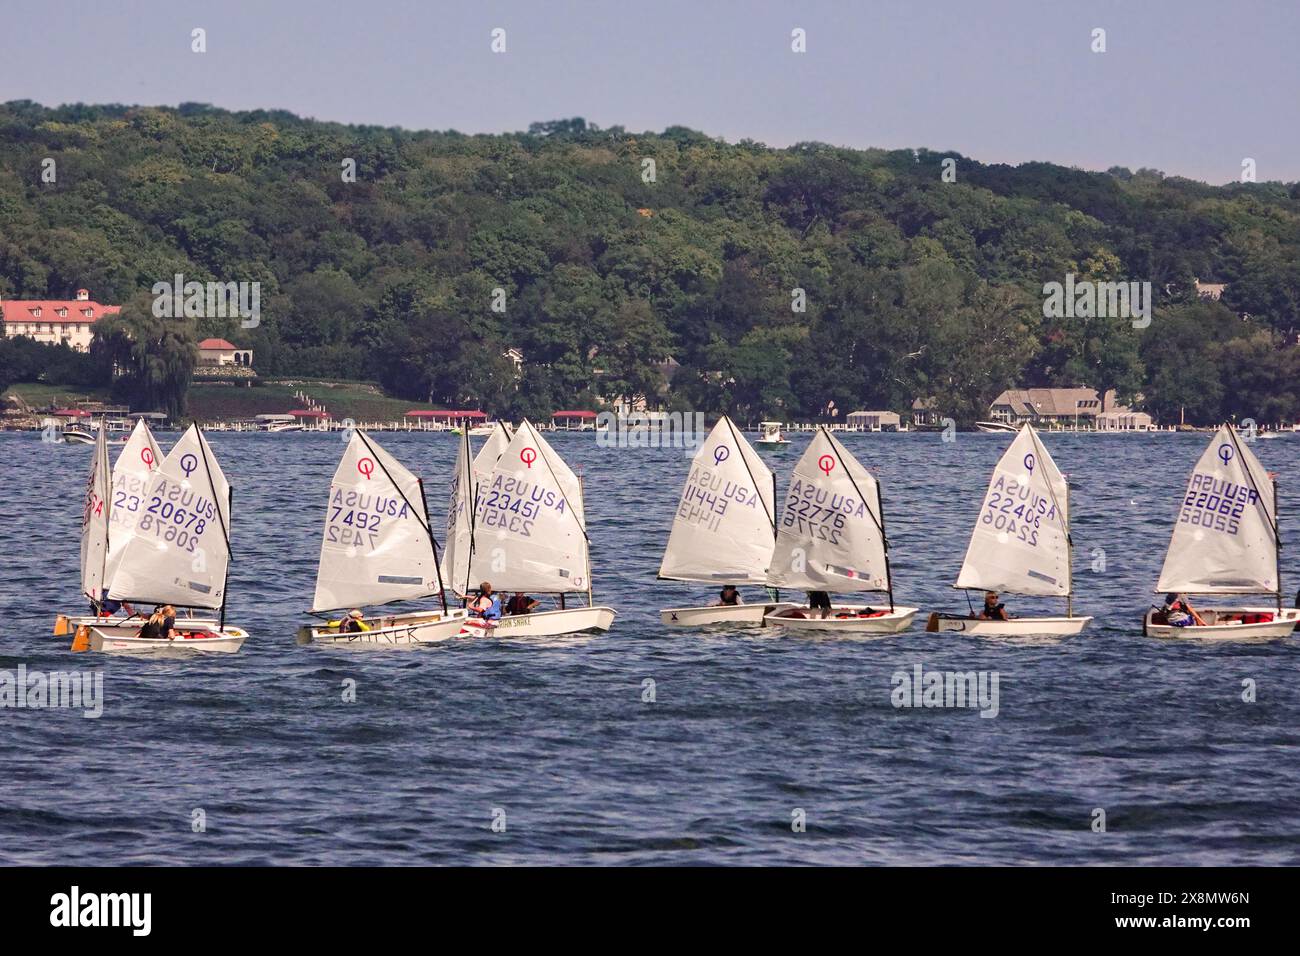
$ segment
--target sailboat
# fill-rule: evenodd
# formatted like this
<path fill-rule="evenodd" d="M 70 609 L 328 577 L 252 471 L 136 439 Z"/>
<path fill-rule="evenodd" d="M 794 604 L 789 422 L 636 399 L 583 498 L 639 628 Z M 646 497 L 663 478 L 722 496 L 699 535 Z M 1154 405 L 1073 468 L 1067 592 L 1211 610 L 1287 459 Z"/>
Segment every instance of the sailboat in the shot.
<path fill-rule="evenodd" d="M 727 416 L 721 417 L 696 453 L 680 498 L 659 572 L 659 579 L 723 585 L 764 585 L 776 540 L 774 475 Z M 770 601 L 751 604 L 672 608 L 660 610 L 662 624 L 683 627 L 719 624 L 762 624 L 765 613 L 792 605 Z"/>
<path fill-rule="evenodd" d="M 926 631 L 958 631 L 979 636 L 1073 635 L 1081 632 L 1093 618 L 1072 615 L 1072 559 L 1068 483 L 1030 424 L 1026 423 L 996 464 L 973 529 L 965 558 L 954 587 L 961 589 L 1006 592 L 1020 595 L 1065 597 L 1066 616 L 1018 617 L 1006 621 L 977 619 L 974 611 L 968 616 L 931 613 Z"/>
<path fill-rule="evenodd" d="M 341 631 L 342 618 L 301 627 L 298 642 L 372 646 L 404 646 L 435 643 L 457 636 L 468 614 L 462 609 L 448 609 L 438 559 L 438 547 L 430 524 L 422 482 L 361 430 L 355 430 L 352 435 L 332 479 L 326 509 L 312 615 L 438 595 L 442 607 L 428 611 L 400 612 L 363 618 L 364 631 Z"/>
<path fill-rule="evenodd" d="M 558 596 L 559 609 L 504 616 L 496 622 L 473 618 L 466 625 L 467 632 L 515 637 L 547 636 L 609 630 L 616 613 L 612 607 L 594 606 L 591 582 L 589 548 L 581 481 L 530 423 L 523 421 L 495 463 L 487 480 L 478 487 L 471 537 L 471 551 L 467 580 L 472 587 L 486 580 L 504 597 L 511 592 Z M 566 607 L 567 595 L 585 593 L 587 606 Z"/>
<path fill-rule="evenodd" d="M 1273 605 L 1230 605 L 1196 609 L 1204 624 L 1181 627 L 1168 624 L 1163 609 L 1151 608 L 1144 617 L 1144 633 L 1152 636 L 1220 640 L 1285 638 L 1300 619 L 1300 609 L 1283 608 L 1279 570 L 1278 499 L 1275 481 L 1230 424 L 1220 428 L 1192 470 L 1156 588 L 1157 592 L 1221 595 L 1273 594 Z"/>
<path fill-rule="evenodd" d="M 121 556 L 109 586 L 108 598 L 138 605 L 173 605 L 178 608 L 219 610 L 217 621 L 176 620 L 180 638 L 140 638 L 143 618 L 101 620 L 78 628 L 72 649 L 110 652 L 199 651 L 232 653 L 238 651 L 248 635 L 243 629 L 224 623 L 230 550 L 231 489 L 198 425 L 190 426 L 150 479 L 133 526 L 125 532 Z"/>
<path fill-rule="evenodd" d="M 894 605 L 880 484 L 824 426 L 820 426 L 808 448 L 796 463 L 779 523 L 777 541 L 766 581 L 773 587 L 832 592 L 887 592 L 889 599 L 888 611 L 860 605 L 833 605 L 827 616 L 809 607 L 790 607 L 766 613 L 764 621 L 800 631 L 812 630 L 845 633 L 895 633 L 908 627 L 918 608 Z"/>
<path fill-rule="evenodd" d="M 101 597 L 107 590 L 121 561 L 124 546 L 143 507 L 144 497 L 153 473 L 160 465 L 163 457 L 149 427 L 143 419 L 139 419 L 110 473 L 100 465 L 101 455 L 106 459 L 106 451 L 101 452 L 97 438 L 90 479 L 87 486 L 87 505 L 83 516 L 82 583 L 83 594 L 94 608 L 102 608 Z M 87 578 L 86 555 L 91 520 L 89 496 L 100 475 L 111 475 L 111 490 L 103 499 L 103 507 L 108 516 L 105 525 L 95 533 L 107 534 L 106 554 L 97 582 Z M 71 634 L 80 626 L 100 623 L 112 614 L 80 615 L 58 615 L 53 632 L 56 637 Z M 99 430 L 101 438 L 106 430 L 101 426 Z M 97 590 L 86 590 L 96 584 Z"/>
<path fill-rule="evenodd" d="M 481 489 L 489 479 L 497 462 L 512 438 L 509 426 L 496 421 L 487 440 L 476 456 L 471 453 L 468 431 L 460 435 L 459 449 L 450 490 L 441 573 L 444 582 L 461 598 L 468 596 L 474 587 L 470 580 L 470 557 L 473 546 L 473 529 L 474 513 L 481 496 Z"/>

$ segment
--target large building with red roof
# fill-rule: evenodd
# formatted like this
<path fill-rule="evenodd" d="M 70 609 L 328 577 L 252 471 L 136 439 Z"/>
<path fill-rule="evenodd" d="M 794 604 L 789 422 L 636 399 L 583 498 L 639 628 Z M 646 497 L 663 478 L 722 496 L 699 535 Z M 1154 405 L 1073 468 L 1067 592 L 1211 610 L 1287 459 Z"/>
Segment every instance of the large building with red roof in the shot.
<path fill-rule="evenodd" d="M 121 306 L 101 304 L 91 299 L 88 289 L 78 289 L 75 300 L 0 300 L 5 338 L 27 336 L 39 342 L 55 344 L 64 342 L 79 351 L 88 352 L 92 341 L 94 324 L 101 316 L 119 313 Z"/>

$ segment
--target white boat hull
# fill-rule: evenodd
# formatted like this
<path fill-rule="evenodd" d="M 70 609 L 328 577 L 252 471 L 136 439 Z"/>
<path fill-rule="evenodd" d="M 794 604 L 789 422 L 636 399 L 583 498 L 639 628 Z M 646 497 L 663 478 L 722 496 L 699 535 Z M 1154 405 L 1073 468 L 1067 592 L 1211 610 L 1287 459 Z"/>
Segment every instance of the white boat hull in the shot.
<path fill-rule="evenodd" d="M 465 623 L 463 634 L 498 637 L 504 638 L 557 636 L 576 633 L 609 631 L 616 613 L 613 608 L 601 606 L 589 607 L 582 607 L 531 613 L 520 615 L 504 615 L 499 621 L 487 622 L 473 617 Z"/>
<path fill-rule="evenodd" d="M 1300 610 L 1294 608 L 1256 607 L 1196 608 L 1206 624 L 1180 627 L 1156 623 L 1154 619 L 1159 613 L 1159 609 L 1151 608 L 1144 617 L 1144 633 L 1151 637 L 1199 640 L 1269 640 L 1289 637 L 1300 620 Z M 1225 622 L 1225 615 L 1267 615 L 1272 619 L 1255 623 Z"/>
<path fill-rule="evenodd" d="M 762 603 L 734 605 L 677 608 L 661 609 L 661 623 L 670 627 L 697 627 L 711 625 L 732 625 L 765 626 L 765 614 L 797 606 L 788 602 Z"/>
<path fill-rule="evenodd" d="M 196 653 L 234 653 L 239 651 L 249 634 L 244 629 L 229 625 L 224 628 L 215 626 L 192 629 L 185 625 L 187 636 L 168 639 L 142 638 L 138 636 L 140 626 L 131 627 L 115 626 L 107 627 L 93 626 L 86 628 L 87 650 L 105 653 L 155 654 Z M 78 647 L 74 641 L 74 651 Z"/>
<path fill-rule="evenodd" d="M 124 628 L 130 631 L 137 629 L 148 615 L 135 615 L 129 618 L 120 616 L 68 615 L 56 615 L 53 636 L 70 636 L 82 627 Z M 220 625 L 216 618 L 177 618 L 178 626 L 184 628 L 194 628 L 215 629 Z"/>
<path fill-rule="evenodd" d="M 365 619 L 371 630 L 358 632 L 340 632 L 337 627 L 324 624 L 303 626 L 298 633 L 298 642 L 361 647 L 400 647 L 439 643 L 458 636 L 468 618 L 468 612 L 462 609 L 450 609 L 445 612 L 439 611 Z"/>
<path fill-rule="evenodd" d="M 770 625 L 777 625 L 799 632 L 825 632 L 845 634 L 885 634 L 901 632 L 909 627 L 919 608 L 899 606 L 875 617 L 860 617 L 856 615 L 867 609 L 865 605 L 833 605 L 829 616 L 822 618 L 820 610 L 815 611 L 806 606 L 794 606 L 765 615 L 765 621 Z"/>
<path fill-rule="evenodd" d="M 932 613 L 925 629 L 930 632 L 943 631 L 959 632 L 975 636 L 1067 636 L 1081 633 L 1093 619 L 1089 616 L 1077 617 L 1027 617 L 1015 618 L 1007 621 L 987 620 L 956 615 L 937 614 Z"/>

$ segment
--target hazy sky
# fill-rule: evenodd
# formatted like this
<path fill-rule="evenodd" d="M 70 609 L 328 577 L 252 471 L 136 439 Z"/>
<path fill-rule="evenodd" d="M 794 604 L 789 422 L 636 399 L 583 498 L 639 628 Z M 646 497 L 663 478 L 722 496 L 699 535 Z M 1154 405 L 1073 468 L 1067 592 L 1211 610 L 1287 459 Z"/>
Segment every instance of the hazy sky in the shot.
<path fill-rule="evenodd" d="M 279 108 L 326 120 L 472 132 L 523 130 L 533 121 L 574 116 L 635 131 L 685 125 L 732 142 L 747 137 L 780 147 L 808 139 L 856 147 L 952 149 L 985 162 L 1049 161 L 1091 169 L 1147 166 L 1216 183 L 1239 179 L 1243 157 L 1256 159 L 1259 179 L 1300 180 L 1300 0 L 873 0 L 869 2 L 657 0 L 605 2 L 439 2 L 435 0 L 207 0 L 0 0 L 0 99 L 165 105 L 197 100 L 230 109 Z M 190 31 L 207 29 L 207 53 L 191 53 Z M 507 53 L 492 54 L 490 32 L 505 28 Z M 791 53 L 791 30 L 806 30 L 807 53 Z M 1091 52 L 1092 30 L 1105 28 L 1107 52 Z"/>

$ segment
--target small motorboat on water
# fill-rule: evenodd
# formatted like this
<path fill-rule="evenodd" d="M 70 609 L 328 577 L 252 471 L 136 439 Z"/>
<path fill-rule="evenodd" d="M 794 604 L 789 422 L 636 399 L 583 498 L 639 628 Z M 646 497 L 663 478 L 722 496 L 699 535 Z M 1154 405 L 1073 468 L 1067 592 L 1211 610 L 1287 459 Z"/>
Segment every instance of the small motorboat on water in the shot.
<path fill-rule="evenodd" d="M 759 434 L 755 442 L 758 445 L 766 447 L 778 447 L 790 444 L 790 442 L 785 436 L 780 422 L 765 421 L 760 423 Z"/>
<path fill-rule="evenodd" d="M 1016 426 L 1010 423 L 998 421 L 978 421 L 974 423 L 977 431 L 985 433 L 1016 433 L 1017 429 Z"/>
<path fill-rule="evenodd" d="M 1195 608 L 1189 619 L 1177 613 L 1172 621 L 1170 603 L 1149 608 L 1143 619 L 1143 634 L 1155 637 L 1205 641 L 1268 640 L 1289 637 L 1300 621 L 1300 609 L 1283 607 L 1279 572 L 1278 495 L 1276 481 L 1230 424 L 1219 429 L 1195 465 L 1180 504 L 1169 546 L 1156 587 L 1156 593 L 1226 595 L 1270 594 L 1273 598 L 1272 607 L 1258 602 Z"/>

